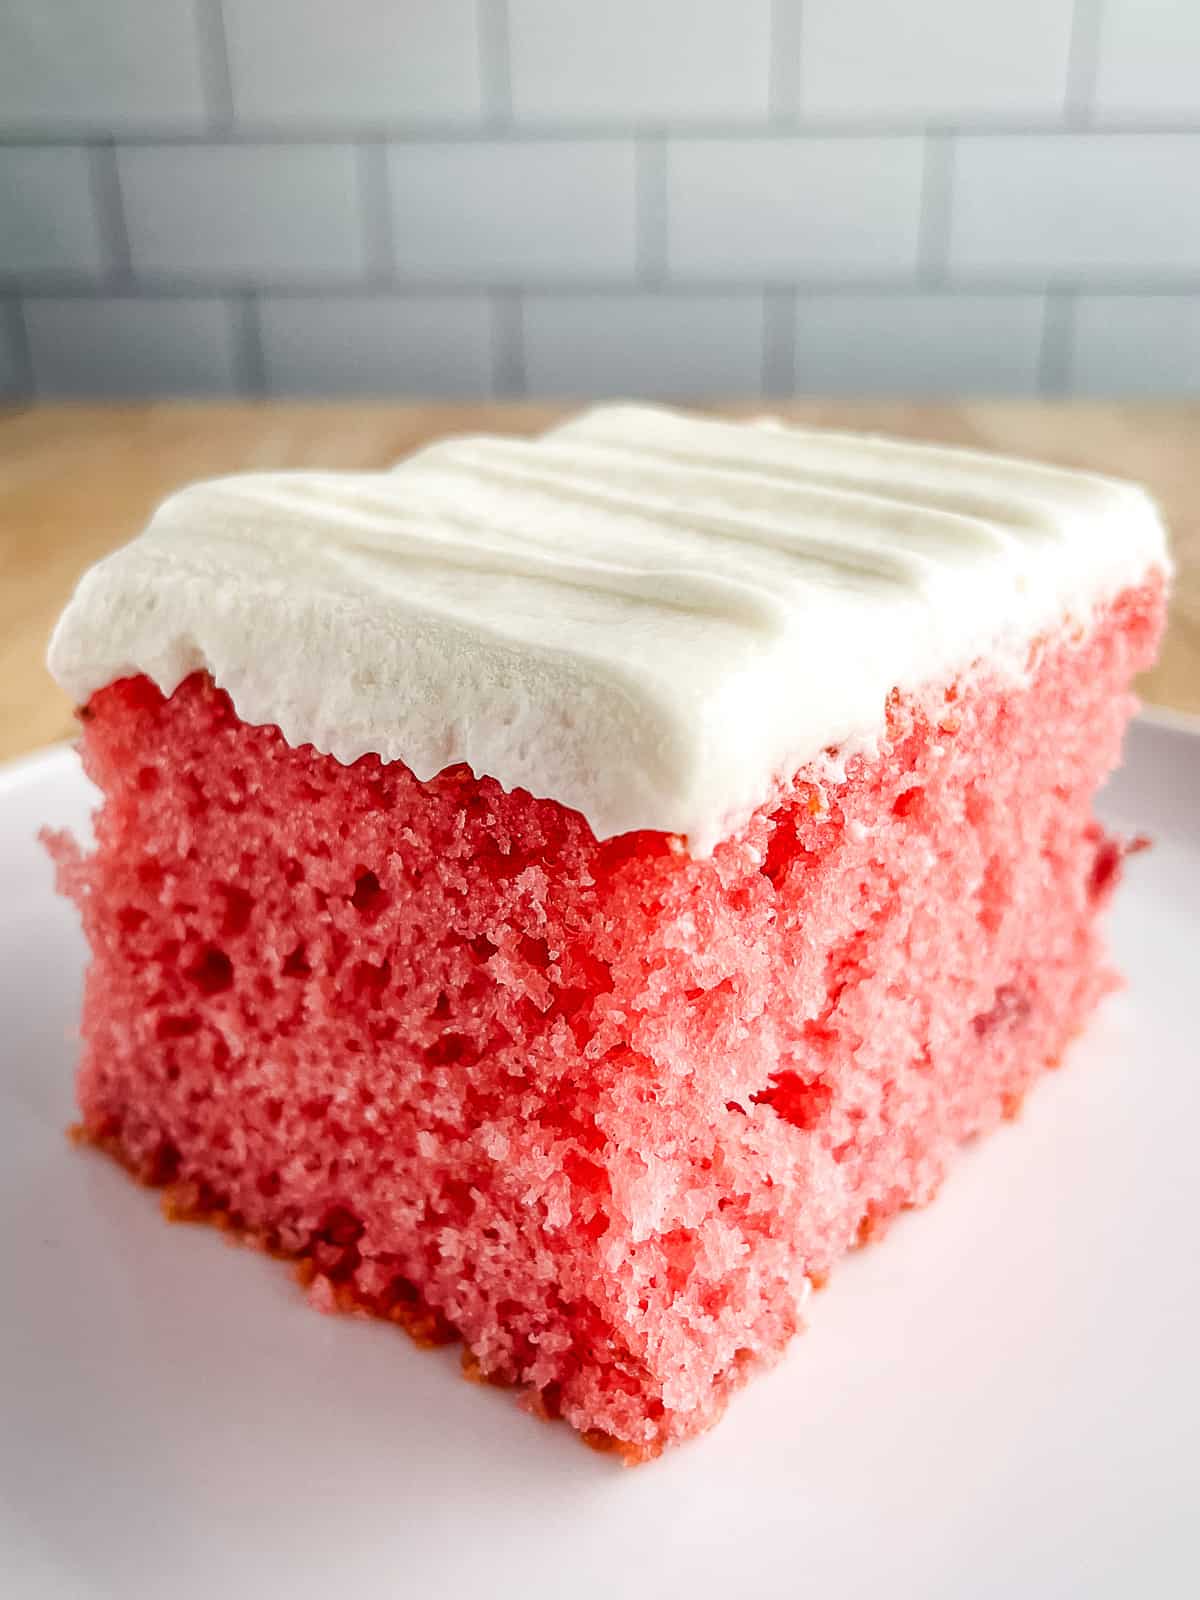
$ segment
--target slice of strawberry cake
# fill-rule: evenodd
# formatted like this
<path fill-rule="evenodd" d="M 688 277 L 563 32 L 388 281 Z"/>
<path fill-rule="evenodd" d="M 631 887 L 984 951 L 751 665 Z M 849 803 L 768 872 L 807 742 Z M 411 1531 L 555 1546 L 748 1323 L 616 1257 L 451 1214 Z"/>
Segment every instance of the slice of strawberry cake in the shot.
<path fill-rule="evenodd" d="M 613 405 L 534 439 L 451 438 L 386 473 L 260 473 L 190 487 L 164 503 L 140 538 L 85 576 L 51 643 L 51 669 L 81 706 L 83 764 L 104 795 L 91 854 L 56 839 L 62 887 L 78 902 L 91 946 L 78 1091 L 84 1136 L 166 1191 L 171 1210 L 209 1216 L 300 1262 L 318 1306 L 366 1308 L 430 1339 L 461 1337 L 470 1374 L 523 1387 L 534 1406 L 637 1461 L 708 1426 L 746 1373 L 776 1357 L 797 1329 L 806 1293 L 854 1243 L 933 1194 L 957 1145 L 1009 1115 L 1111 985 L 1096 921 L 1119 875 L 1123 847 L 1092 819 L 1092 794 L 1118 758 L 1132 675 L 1151 661 L 1163 619 L 1167 559 L 1160 517 L 1143 491 L 1119 481 L 959 450 Z"/>

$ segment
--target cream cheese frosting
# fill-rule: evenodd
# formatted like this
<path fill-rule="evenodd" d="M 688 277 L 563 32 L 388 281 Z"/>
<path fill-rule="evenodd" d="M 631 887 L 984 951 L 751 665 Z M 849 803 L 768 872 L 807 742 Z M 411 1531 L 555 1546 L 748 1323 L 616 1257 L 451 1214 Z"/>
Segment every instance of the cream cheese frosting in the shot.
<path fill-rule="evenodd" d="M 944 683 L 976 666 L 1019 679 L 1038 635 L 1089 617 L 1097 605 L 1168 564 L 1163 524 L 1149 495 L 1128 482 L 983 453 L 776 424 L 720 422 L 649 406 L 606 405 L 535 438 L 449 437 L 385 472 L 268 471 L 195 484 L 163 502 L 140 537 L 86 573 L 51 639 L 49 667 L 77 704 L 114 679 L 144 672 L 166 693 L 201 668 L 229 693 L 240 717 L 349 763 L 369 752 L 404 762 L 423 780 L 454 763 L 581 811 L 601 839 L 638 828 L 684 835 L 693 854 L 707 854 L 785 779 L 834 748 L 869 748 L 881 732 L 888 692 Z"/>

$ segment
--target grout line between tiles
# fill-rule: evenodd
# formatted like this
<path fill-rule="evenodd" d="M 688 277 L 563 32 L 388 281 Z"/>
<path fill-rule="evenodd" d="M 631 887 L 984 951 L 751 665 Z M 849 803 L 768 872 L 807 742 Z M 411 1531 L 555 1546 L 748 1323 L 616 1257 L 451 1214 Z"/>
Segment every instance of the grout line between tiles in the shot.
<path fill-rule="evenodd" d="M 57 298 L 88 300 L 114 295 L 135 295 L 144 299 L 199 298 L 221 299 L 231 294 L 264 293 L 279 298 L 378 298 L 385 295 L 411 299 L 473 297 L 491 291 L 580 298 L 629 296 L 660 288 L 664 296 L 694 300 L 740 294 L 795 292 L 852 298 L 857 295 L 902 296 L 921 291 L 923 284 L 909 272 L 885 277 L 834 277 L 673 279 L 668 285 L 652 286 L 624 279 L 612 280 L 531 279 L 504 285 L 478 280 L 443 280 L 400 277 L 388 282 L 374 282 L 358 277 L 279 281 L 241 277 L 213 278 L 138 277 L 129 282 L 116 282 L 110 277 L 94 279 L 68 274 L 0 277 L 0 296 L 19 296 L 30 300 Z M 947 298 L 981 296 L 1001 298 L 1048 292 L 1056 280 L 1035 273 L 1002 279 L 973 274 L 956 274 L 953 279 L 932 287 Z M 1200 273 L 1185 276 L 1126 278 L 1099 276 L 1078 286 L 1088 292 L 1114 296 L 1200 297 Z"/>
<path fill-rule="evenodd" d="M 89 145 L 89 181 L 98 216 L 107 265 L 105 276 L 107 284 L 122 286 L 132 283 L 133 275 L 131 252 L 115 146 L 111 139 Z"/>
<path fill-rule="evenodd" d="M 384 139 L 396 143 L 463 143 L 620 142 L 635 139 L 641 126 L 634 122 L 583 121 L 577 122 L 431 121 L 419 123 L 383 119 L 331 119 L 321 124 L 239 120 L 231 127 L 182 129 L 177 126 L 120 127 L 92 122 L 43 129 L 24 126 L 0 127 L 0 145 L 28 146 L 78 145 L 111 137 L 118 145 L 175 147 L 196 145 L 351 144 L 360 139 Z M 1068 124 L 1061 113 L 1044 119 L 984 117 L 948 122 L 941 119 L 802 116 L 783 125 L 775 121 L 677 121 L 665 126 L 671 139 L 753 144 L 783 138 L 801 141 L 883 139 L 949 132 L 980 137 L 1055 137 L 1082 130 L 1101 139 L 1134 135 L 1200 137 L 1200 117 L 1111 116 L 1099 121 L 1093 116 L 1084 129 Z"/>
<path fill-rule="evenodd" d="M 196 28 L 201 66 L 202 80 L 210 131 L 226 131 L 233 127 L 235 116 L 227 32 L 222 0 L 194 0 Z"/>
<path fill-rule="evenodd" d="M 356 154 L 359 196 L 362 213 L 364 252 L 367 282 L 375 286 L 390 285 L 395 275 L 395 245 L 387 166 L 387 147 L 383 141 L 371 140 L 359 143 Z"/>
<path fill-rule="evenodd" d="M 268 392 L 265 356 L 262 336 L 261 313 L 258 294 L 254 291 L 244 291 L 231 298 L 230 305 L 234 336 L 237 385 L 240 394 L 253 398 L 265 396 Z"/>
<path fill-rule="evenodd" d="M 14 358 L 16 373 L 16 388 L 8 398 L 20 400 L 35 397 L 35 378 L 29 336 L 22 303 L 19 297 L 13 296 L 5 299 L 0 305 Z"/>
<path fill-rule="evenodd" d="M 1071 389 L 1071 360 L 1077 291 L 1074 287 L 1060 286 L 1047 291 L 1044 304 L 1042 337 L 1038 369 L 1038 392 L 1042 397 L 1055 398 L 1069 394 Z"/>
<path fill-rule="evenodd" d="M 772 398 L 790 398 L 795 392 L 795 355 L 797 316 L 797 295 L 795 289 L 770 289 L 764 293 L 762 389 L 764 396 Z"/>
<path fill-rule="evenodd" d="M 636 271 L 638 282 L 644 286 L 660 286 L 666 281 L 668 267 L 667 186 L 667 150 L 665 138 L 661 130 L 647 130 L 638 137 L 635 149 L 636 218 L 635 237 Z"/>
<path fill-rule="evenodd" d="M 919 219 L 917 276 L 922 286 L 931 288 L 944 286 L 948 273 L 948 265 L 955 148 L 953 131 L 926 136 Z"/>
<path fill-rule="evenodd" d="M 1095 92 L 1103 18 L 1104 0 L 1074 0 L 1068 52 L 1064 115 L 1067 127 L 1075 130 L 1086 129 L 1092 132 Z"/>
<path fill-rule="evenodd" d="M 476 0 L 480 79 L 484 130 L 510 129 L 513 119 L 509 15 L 507 0 Z"/>
<path fill-rule="evenodd" d="M 772 0 L 770 15 L 768 87 L 768 121 L 775 132 L 795 128 L 801 112 L 801 67 L 803 43 L 803 0 Z"/>
<path fill-rule="evenodd" d="M 492 338 L 492 392 L 495 399 L 521 399 L 526 393 L 523 304 L 521 292 L 510 289 L 493 289 L 489 294 Z"/>

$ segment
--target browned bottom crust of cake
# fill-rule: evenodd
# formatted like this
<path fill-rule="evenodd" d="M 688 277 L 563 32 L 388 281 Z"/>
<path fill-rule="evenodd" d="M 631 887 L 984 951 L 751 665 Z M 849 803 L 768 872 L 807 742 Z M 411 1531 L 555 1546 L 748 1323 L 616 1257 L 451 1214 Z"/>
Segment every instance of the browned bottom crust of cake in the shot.
<path fill-rule="evenodd" d="M 131 1161 L 118 1136 L 90 1130 L 81 1122 L 67 1129 L 72 1144 L 96 1149 L 113 1159 L 142 1186 L 160 1190 L 160 1209 L 167 1222 L 210 1224 L 234 1243 L 256 1249 L 290 1265 L 295 1281 L 308 1292 L 320 1279 L 327 1288 L 322 1309 L 391 1322 L 423 1350 L 462 1342 L 461 1372 L 469 1383 L 519 1391 L 523 1409 L 544 1421 L 562 1420 L 557 1384 L 540 1389 L 519 1385 L 484 1371 L 476 1355 L 453 1324 L 437 1308 L 430 1306 L 416 1285 L 407 1280 L 394 1280 L 387 1299 L 366 1297 L 340 1274 L 340 1257 L 348 1245 L 334 1227 L 304 1250 L 287 1249 L 277 1237 L 250 1228 L 217 1197 L 195 1182 L 178 1182 L 162 1164 Z M 642 1464 L 661 1456 L 664 1444 L 636 1445 L 598 1429 L 572 1430 L 594 1452 L 615 1455 L 626 1467 Z M 885 1236 L 896 1215 L 871 1212 L 862 1218 L 852 1249 L 857 1251 Z M 1013 1095 L 1003 1109 L 1006 1120 L 1015 1120 L 1021 1112 L 1025 1095 Z M 823 1291 L 829 1282 L 829 1273 L 811 1273 L 808 1278 L 814 1291 Z M 740 1372 L 726 1387 L 721 1409 L 746 1375 Z M 1044 1062 L 1047 1070 L 1059 1067 L 1061 1056 Z"/>
<path fill-rule="evenodd" d="M 216 1197 L 194 1182 L 177 1182 L 155 1164 L 133 1162 L 116 1136 L 93 1132 L 80 1122 L 67 1129 L 71 1143 L 97 1150 L 115 1160 L 140 1186 L 160 1190 L 160 1210 L 169 1223 L 209 1224 L 225 1235 L 229 1242 L 256 1249 L 290 1265 L 295 1281 L 307 1291 L 321 1278 L 329 1287 L 329 1310 L 386 1321 L 401 1329 L 420 1349 L 434 1349 L 462 1341 L 461 1370 L 466 1381 L 491 1387 L 519 1390 L 524 1410 L 544 1421 L 562 1420 L 555 1385 L 542 1390 L 516 1385 L 485 1372 L 461 1333 L 435 1308 L 430 1306 L 414 1284 L 398 1290 L 386 1301 L 366 1297 L 349 1282 L 338 1280 L 336 1260 L 318 1261 L 318 1252 L 336 1254 L 345 1244 L 334 1236 L 319 1241 L 311 1248 L 299 1251 L 284 1248 L 279 1239 L 249 1228 Z M 662 1444 L 638 1446 L 597 1429 L 571 1430 L 594 1452 L 617 1456 L 623 1465 L 634 1466 L 656 1458 L 662 1453 Z"/>
<path fill-rule="evenodd" d="M 402 1330 L 421 1349 L 437 1349 L 461 1341 L 461 1373 L 469 1383 L 519 1391 L 524 1410 L 544 1421 L 562 1420 L 556 1384 L 540 1389 L 517 1385 L 484 1371 L 476 1355 L 451 1322 L 439 1310 L 429 1305 L 415 1284 L 407 1283 L 385 1301 L 365 1296 L 348 1281 L 339 1281 L 336 1253 L 345 1246 L 333 1230 L 310 1248 L 299 1251 L 285 1248 L 277 1237 L 250 1228 L 213 1194 L 195 1182 L 178 1182 L 161 1164 L 132 1161 L 118 1137 L 88 1129 L 83 1123 L 72 1124 L 67 1133 L 73 1145 L 94 1149 L 113 1159 L 142 1187 L 160 1190 L 160 1209 L 167 1222 L 211 1225 L 231 1243 L 255 1249 L 289 1265 L 297 1283 L 308 1292 L 320 1278 L 328 1286 L 326 1310 L 386 1321 Z M 598 1429 L 572 1430 L 591 1451 L 616 1456 L 625 1467 L 643 1464 L 662 1455 L 663 1444 L 636 1445 Z M 859 1249 L 883 1236 L 893 1217 L 864 1217 L 853 1248 Z M 828 1273 L 809 1276 L 814 1291 L 822 1291 L 828 1283 Z M 721 1408 L 740 1382 L 729 1383 Z M 1007 1113 L 1016 1116 L 1019 1103 Z"/>

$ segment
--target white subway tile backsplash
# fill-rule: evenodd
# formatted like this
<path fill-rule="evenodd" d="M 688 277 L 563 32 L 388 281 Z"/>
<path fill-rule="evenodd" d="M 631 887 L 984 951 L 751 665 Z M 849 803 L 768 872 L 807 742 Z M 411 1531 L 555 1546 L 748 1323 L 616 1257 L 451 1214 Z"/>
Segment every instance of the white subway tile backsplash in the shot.
<path fill-rule="evenodd" d="M 669 140 L 667 154 L 668 270 L 679 278 L 786 280 L 797 276 L 834 274 L 861 277 L 911 276 L 916 266 L 925 144 L 921 137 L 805 137 Z"/>
<path fill-rule="evenodd" d="M 906 0 L 900 5 L 873 0 L 804 0 L 800 73 L 800 107 L 805 117 L 861 118 L 868 122 L 894 118 L 921 120 L 1057 116 L 1064 107 L 1074 0 L 1006 0 L 1003 5 L 964 4 L 962 0 Z"/>
<path fill-rule="evenodd" d="M 513 112 L 518 121 L 586 122 L 639 120 L 660 123 L 674 119 L 761 120 L 767 115 L 772 0 L 743 0 L 736 6 L 725 0 L 591 0 L 508 0 L 510 65 Z"/>
<path fill-rule="evenodd" d="M 237 118 L 279 125 L 451 122 L 478 118 L 481 110 L 481 82 L 477 0 L 406 0 L 402 5 L 379 0 L 263 0 L 224 0 L 234 111 Z"/>
<path fill-rule="evenodd" d="M 284 283 L 360 276 L 364 269 L 364 232 L 355 149 L 346 145 L 255 145 L 122 148 L 117 155 L 134 271 L 148 276 L 217 281 L 242 281 L 260 277 Z"/>
<path fill-rule="evenodd" d="M 0 276 L 96 277 L 108 264 L 91 176 L 89 151 L 76 147 L 11 146 L 0 149 Z"/>
<path fill-rule="evenodd" d="M 91 127 L 104 129 L 197 127 L 204 122 L 205 109 L 195 0 L 13 0 L 0 0 L 0 126 L 43 130 Z"/>
<path fill-rule="evenodd" d="M 1200 132 L 1193 134 L 1071 134 L 965 137 L 957 141 L 952 182 L 949 257 L 952 273 L 1041 279 L 1068 276 L 1085 282 L 1103 282 L 1120 276 L 1193 277 L 1200 271 Z"/>
<path fill-rule="evenodd" d="M 264 383 L 274 392 L 464 396 L 641 393 L 681 398 L 768 392 L 1032 394 L 1042 385 L 1100 393 L 1195 393 L 1200 302 L 1200 0 L 895 0 L 339 0 L 0 0 L 0 394 L 22 391 L 34 365 L 41 393 L 227 392 Z"/>
<path fill-rule="evenodd" d="M 232 394 L 236 389 L 237 356 L 230 308 L 225 301 L 199 298 L 147 299 L 105 297 L 29 299 L 24 308 L 35 390 L 39 398 L 98 397 L 133 397 L 165 393 L 203 396 Z"/>
<path fill-rule="evenodd" d="M 1044 298 L 1041 294 L 965 295 L 942 293 L 862 295 L 856 294 L 801 295 L 796 312 L 795 369 L 799 393 L 947 395 L 1030 395 L 1037 392 L 1044 317 Z"/>
<path fill-rule="evenodd" d="M 259 303 L 263 360 L 268 393 L 279 394 L 430 396 L 442 398 L 486 398 L 491 392 L 491 316 L 485 295 L 463 294 L 442 296 L 312 297 L 266 297 Z"/>
<path fill-rule="evenodd" d="M 1068 381 L 1073 392 L 1101 396 L 1141 395 L 1162 397 L 1183 394 L 1200 396 L 1200 295 L 1081 296 L 1074 307 L 1073 330 L 1068 365 Z"/>
<path fill-rule="evenodd" d="M 608 280 L 633 277 L 635 257 L 635 172 L 632 140 L 568 141 L 396 144 L 388 151 L 396 261 L 401 275 L 411 279 L 473 282 L 478 284 L 537 283 L 552 278 Z"/>
<path fill-rule="evenodd" d="M 1200 4 L 1195 0 L 1105 0 L 1101 18 L 1094 107 L 1099 116 L 1117 119 L 1128 117 L 1146 121 L 1200 118 Z"/>
<path fill-rule="evenodd" d="M 530 295 L 523 304 L 526 390 L 535 397 L 569 397 L 638 395 L 663 398 L 695 398 L 760 394 L 763 374 L 763 301 L 761 293 L 679 294 L 634 293 L 583 295 Z"/>

